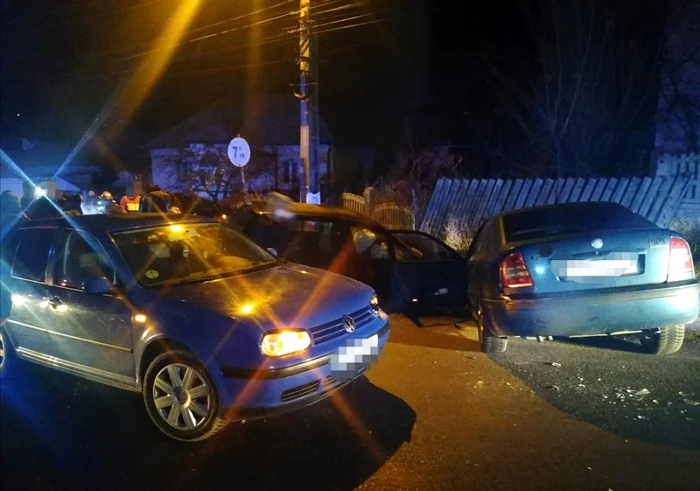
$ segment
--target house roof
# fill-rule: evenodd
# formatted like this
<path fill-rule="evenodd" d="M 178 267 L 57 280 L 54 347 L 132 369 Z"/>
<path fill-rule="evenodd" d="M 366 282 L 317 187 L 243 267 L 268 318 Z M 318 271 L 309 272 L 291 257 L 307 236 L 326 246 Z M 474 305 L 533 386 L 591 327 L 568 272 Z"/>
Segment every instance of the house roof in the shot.
<path fill-rule="evenodd" d="M 96 166 L 85 159 L 80 152 L 71 156 L 72 148 L 58 144 L 42 141 L 27 141 L 23 143 L 21 139 L 2 139 L 2 149 L 7 155 L 11 162 L 3 160 L 0 164 L 0 174 L 4 177 L 12 177 L 20 175 L 14 165 L 30 178 L 40 178 L 63 177 L 67 182 L 72 182 L 71 176 L 90 174 L 98 170 Z"/>
<path fill-rule="evenodd" d="M 299 143 L 300 126 L 299 121 L 300 110 L 298 101 L 292 93 L 281 95 L 266 95 L 253 100 L 235 99 L 221 99 L 206 107 L 160 135 L 146 145 L 150 148 L 171 148 L 193 143 L 216 144 L 226 144 L 234 137 L 239 134 L 252 145 L 293 145 Z M 333 138 L 323 118 L 319 117 L 320 141 L 328 144 Z"/>

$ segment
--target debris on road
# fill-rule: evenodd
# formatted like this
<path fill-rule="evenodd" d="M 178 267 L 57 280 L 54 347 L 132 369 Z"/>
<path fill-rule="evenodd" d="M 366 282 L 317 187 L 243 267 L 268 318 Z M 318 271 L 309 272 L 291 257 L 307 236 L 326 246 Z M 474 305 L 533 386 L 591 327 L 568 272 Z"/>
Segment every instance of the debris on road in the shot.
<path fill-rule="evenodd" d="M 651 394 L 649 393 L 651 392 L 647 389 L 645 388 L 640 390 L 635 393 L 636 396 L 643 396 Z"/>
<path fill-rule="evenodd" d="M 694 400 L 688 399 L 684 399 L 683 402 L 688 405 L 695 406 L 696 406 L 700 405 L 700 402 Z"/>
<path fill-rule="evenodd" d="M 548 364 L 552 366 L 554 366 L 552 367 L 558 368 L 562 366 L 560 363 L 556 362 L 552 362 Z"/>

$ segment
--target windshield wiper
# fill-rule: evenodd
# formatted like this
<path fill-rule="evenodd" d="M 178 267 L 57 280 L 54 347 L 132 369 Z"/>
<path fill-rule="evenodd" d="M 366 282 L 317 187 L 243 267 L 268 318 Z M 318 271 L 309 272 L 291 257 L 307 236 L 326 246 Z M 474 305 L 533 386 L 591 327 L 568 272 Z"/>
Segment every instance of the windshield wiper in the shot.
<path fill-rule="evenodd" d="M 164 284 L 164 286 L 174 286 L 192 283 L 197 283 L 211 281 L 254 272 L 277 266 L 279 262 L 275 261 L 276 262 L 268 262 L 254 265 L 250 267 L 234 271 L 230 271 L 213 274 L 198 273 L 178 280 L 173 280 Z"/>

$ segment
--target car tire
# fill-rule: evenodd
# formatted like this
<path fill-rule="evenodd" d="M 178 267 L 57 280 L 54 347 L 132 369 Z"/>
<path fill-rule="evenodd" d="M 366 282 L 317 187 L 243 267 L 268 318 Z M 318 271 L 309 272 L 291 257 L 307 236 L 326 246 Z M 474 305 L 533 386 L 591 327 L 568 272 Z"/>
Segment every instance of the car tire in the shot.
<path fill-rule="evenodd" d="M 158 429 L 170 438 L 185 442 L 194 442 L 204 440 L 212 436 L 222 429 L 228 422 L 219 416 L 220 404 L 217 392 L 212 380 L 203 364 L 186 351 L 176 350 L 163 353 L 154 359 L 147 368 L 143 382 L 143 398 L 149 416 Z"/>
<path fill-rule="evenodd" d="M 685 325 L 677 325 L 675 326 L 663 326 L 656 332 L 649 334 L 643 334 L 641 338 L 642 345 L 646 352 L 650 354 L 661 355 L 667 355 L 679 351 L 683 344 L 685 333 Z"/>
<path fill-rule="evenodd" d="M 483 353 L 502 353 L 507 350 L 508 340 L 504 337 L 497 337 L 493 335 L 489 326 L 488 323 L 483 316 L 483 311 L 480 304 L 478 305 L 474 316 L 478 326 L 480 348 Z"/>
<path fill-rule="evenodd" d="M 0 325 L 0 380 L 5 381 L 9 379 L 16 370 L 15 366 L 19 361 L 6 330 L 4 325 Z"/>

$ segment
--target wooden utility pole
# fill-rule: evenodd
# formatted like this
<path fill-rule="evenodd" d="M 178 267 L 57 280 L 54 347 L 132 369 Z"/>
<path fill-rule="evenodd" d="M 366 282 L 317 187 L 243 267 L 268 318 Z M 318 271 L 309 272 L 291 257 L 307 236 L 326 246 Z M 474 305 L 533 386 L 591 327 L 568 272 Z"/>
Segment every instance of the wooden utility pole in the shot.
<path fill-rule="evenodd" d="M 311 48 L 310 43 L 310 0 L 300 0 L 300 53 L 299 57 L 300 77 L 300 159 L 302 163 L 304 171 L 304 184 L 301 188 L 300 202 L 306 202 L 311 189 L 310 154 L 310 146 L 309 95 L 308 81 L 310 69 Z"/>
<path fill-rule="evenodd" d="M 320 204 L 320 150 L 320 128 L 319 105 L 319 66 L 318 35 L 313 33 L 312 38 L 311 61 L 313 83 L 311 93 L 311 138 L 310 161 L 310 174 L 311 178 L 310 187 L 310 191 L 317 199 Z"/>

